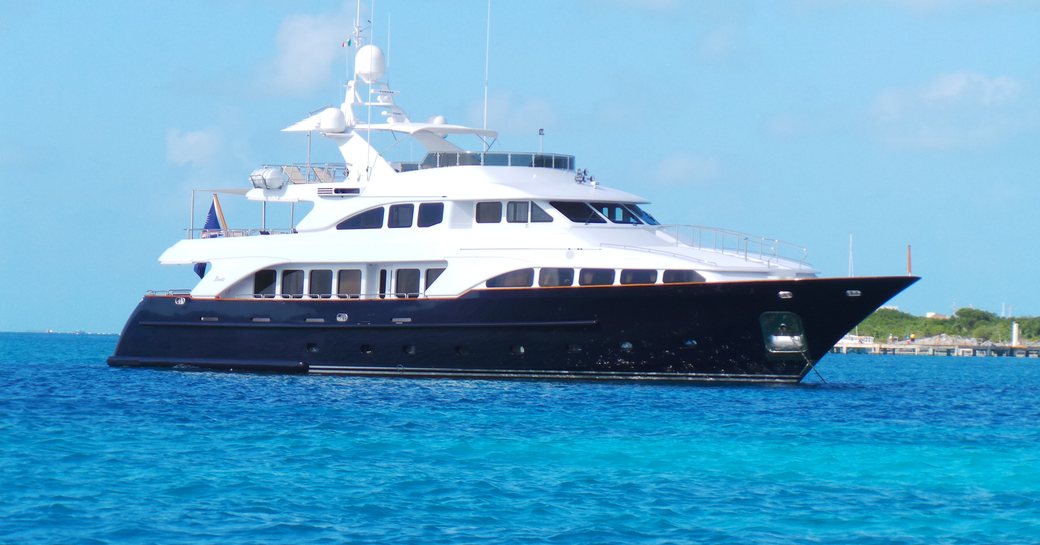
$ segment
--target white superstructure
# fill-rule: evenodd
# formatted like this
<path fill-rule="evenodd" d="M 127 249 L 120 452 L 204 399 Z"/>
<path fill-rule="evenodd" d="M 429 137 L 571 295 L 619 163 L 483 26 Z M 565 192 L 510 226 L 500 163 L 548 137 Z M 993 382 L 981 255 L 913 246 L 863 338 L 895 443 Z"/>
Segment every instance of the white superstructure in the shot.
<path fill-rule="evenodd" d="M 345 99 L 339 108 L 327 108 L 283 130 L 293 132 L 317 132 L 338 146 L 344 163 L 265 166 L 252 173 L 249 200 L 282 203 L 312 203 L 312 208 L 289 233 L 223 231 L 204 238 L 190 237 L 173 245 L 159 259 L 164 264 L 209 264 L 207 272 L 191 292 L 192 298 L 318 298 L 455 297 L 472 289 L 535 286 L 640 284 L 699 281 L 715 282 L 815 277 L 815 271 L 804 262 L 804 250 L 775 240 L 704 227 L 660 225 L 638 205 L 647 202 L 639 196 L 602 186 L 576 165 L 572 156 L 543 153 L 509 153 L 490 150 L 498 135 L 493 131 L 448 124 L 438 117 L 414 123 L 396 103 L 395 94 L 383 81 L 385 66 L 380 48 L 366 44 L 355 53 L 355 80 L 348 83 Z M 418 163 L 392 162 L 372 143 L 379 134 L 412 140 L 427 152 Z M 453 141 L 466 136 L 479 144 L 478 151 L 467 151 Z"/>

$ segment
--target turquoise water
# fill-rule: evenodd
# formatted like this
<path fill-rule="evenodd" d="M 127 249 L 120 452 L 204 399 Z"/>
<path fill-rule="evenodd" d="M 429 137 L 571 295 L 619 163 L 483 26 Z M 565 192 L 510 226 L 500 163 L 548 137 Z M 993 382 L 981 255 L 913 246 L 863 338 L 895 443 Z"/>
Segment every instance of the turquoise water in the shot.
<path fill-rule="evenodd" d="M 0 543 L 863 543 L 1040 543 L 1040 360 L 849 356 L 828 356 L 807 383 L 792 387 L 686 387 L 628 384 L 373 379 L 244 375 L 107 368 L 103 360 L 114 349 L 115 337 L 0 333 Z"/>

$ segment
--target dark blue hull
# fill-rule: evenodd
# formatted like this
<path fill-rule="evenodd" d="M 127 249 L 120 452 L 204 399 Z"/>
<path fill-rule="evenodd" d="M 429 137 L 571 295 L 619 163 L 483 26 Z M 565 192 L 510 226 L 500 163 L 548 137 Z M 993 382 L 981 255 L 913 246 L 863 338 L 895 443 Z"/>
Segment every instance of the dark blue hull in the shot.
<path fill-rule="evenodd" d="M 918 279 L 913 276 L 631 286 L 475 290 L 453 299 L 322 300 L 298 299 L 226 300 L 168 296 L 145 296 L 126 324 L 109 365 L 135 367 L 176 367 L 247 371 L 425 377 L 615 379 L 682 381 L 799 382 L 841 337 L 882 304 Z M 787 322 L 800 322 L 796 336 L 786 336 Z M 774 343 L 776 335 L 798 341 Z"/>

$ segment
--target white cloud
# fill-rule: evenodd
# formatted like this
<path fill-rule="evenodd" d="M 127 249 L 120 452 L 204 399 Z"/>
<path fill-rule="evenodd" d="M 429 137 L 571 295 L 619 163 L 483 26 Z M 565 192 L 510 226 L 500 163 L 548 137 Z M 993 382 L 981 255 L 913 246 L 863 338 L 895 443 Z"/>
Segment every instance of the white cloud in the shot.
<path fill-rule="evenodd" d="M 1011 134 L 1021 126 L 1017 104 L 1023 88 L 1019 82 L 1007 76 L 993 76 L 963 71 L 940 75 L 921 86 L 885 90 L 878 94 L 873 105 L 872 114 L 884 140 L 892 146 L 928 149 L 952 149 L 975 148 L 992 144 Z"/>
<path fill-rule="evenodd" d="M 656 173 L 655 180 L 661 183 L 670 184 L 699 184 L 711 182 L 718 178 L 721 172 L 721 168 L 717 159 L 695 156 L 685 152 L 677 152 L 663 158 L 660 162 Z"/>
<path fill-rule="evenodd" d="M 265 85 L 273 85 L 276 90 L 290 94 L 306 93 L 327 84 L 333 69 L 345 53 L 341 45 L 352 27 L 352 16 L 341 12 L 330 14 L 311 15 L 299 14 L 291 15 L 284 19 L 279 27 L 276 38 L 277 50 L 275 58 L 269 62 L 260 77 Z"/>
<path fill-rule="evenodd" d="M 176 165 L 189 165 L 197 167 L 212 163 L 218 156 L 223 146 L 222 138 L 216 129 L 207 129 L 195 131 L 184 132 L 178 129 L 169 129 L 166 136 L 167 160 Z"/>

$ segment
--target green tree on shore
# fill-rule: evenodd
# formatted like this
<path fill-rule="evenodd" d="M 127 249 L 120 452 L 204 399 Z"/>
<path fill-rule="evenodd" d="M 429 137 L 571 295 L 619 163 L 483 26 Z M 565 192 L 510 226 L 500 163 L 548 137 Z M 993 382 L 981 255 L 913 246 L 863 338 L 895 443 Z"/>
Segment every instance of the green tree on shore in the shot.
<path fill-rule="evenodd" d="M 981 341 L 1010 342 L 1012 322 L 1019 322 L 1020 342 L 1040 340 L 1040 317 L 1028 317 L 1002 318 L 991 312 L 969 308 L 958 309 L 954 315 L 947 319 L 936 319 L 917 316 L 894 309 L 883 308 L 878 310 L 860 324 L 857 328 L 859 334 L 872 336 L 879 341 L 883 341 L 891 336 L 902 339 L 914 334 L 918 339 L 943 334 L 977 339 Z"/>

